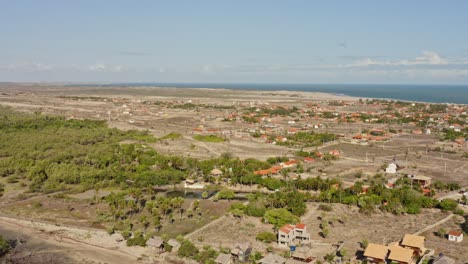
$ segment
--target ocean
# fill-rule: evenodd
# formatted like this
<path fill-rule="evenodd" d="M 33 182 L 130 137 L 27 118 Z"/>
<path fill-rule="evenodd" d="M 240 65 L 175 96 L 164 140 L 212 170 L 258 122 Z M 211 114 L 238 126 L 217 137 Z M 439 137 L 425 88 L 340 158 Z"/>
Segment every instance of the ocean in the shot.
<path fill-rule="evenodd" d="M 238 83 L 115 83 L 103 85 L 106 86 L 159 86 L 170 87 L 193 88 L 220 88 L 244 90 L 264 90 L 273 91 L 278 90 L 297 91 L 321 92 L 345 95 L 362 98 L 381 98 L 399 100 L 424 102 L 439 103 L 445 103 L 468 104 L 468 85 L 420 85 L 398 84 L 286 84 L 274 83 L 270 84 L 264 83 L 260 84 Z"/>

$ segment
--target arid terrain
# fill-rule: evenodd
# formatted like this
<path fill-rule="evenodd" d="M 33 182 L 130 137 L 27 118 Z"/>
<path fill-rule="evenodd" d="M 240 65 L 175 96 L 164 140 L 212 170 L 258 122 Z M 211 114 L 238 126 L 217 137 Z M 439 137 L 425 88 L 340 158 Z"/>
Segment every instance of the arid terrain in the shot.
<path fill-rule="evenodd" d="M 388 118 L 390 110 L 380 102 L 365 103 L 357 98 L 321 93 L 270 91 L 247 91 L 218 89 L 155 87 L 109 87 L 26 84 L 0 84 L 0 104 L 22 112 L 37 113 L 74 119 L 104 120 L 111 127 L 126 131 L 131 130 L 147 131 L 157 139 L 147 145 L 160 154 L 196 158 L 201 160 L 228 155 L 243 160 L 251 158 L 265 161 L 273 157 L 286 157 L 292 160 L 300 160 L 302 171 L 297 173 L 302 178 L 340 179 L 345 187 L 352 187 L 358 180 L 367 185 L 374 181 L 384 184 L 406 175 L 422 175 L 441 182 L 453 183 L 466 190 L 468 184 L 468 142 L 440 141 L 445 123 L 424 132 L 414 121 L 401 123 L 367 120 L 365 116 Z M 42 194 L 28 192 L 23 181 L 8 181 L 6 177 L 0 177 L 0 183 L 5 185 L 4 195 L 0 199 L 0 233 L 11 240 L 21 235 L 29 239 L 24 248 L 45 260 L 54 259 L 56 263 L 169 263 L 171 256 L 165 253 L 157 256 L 146 247 L 129 247 L 105 231 L 110 227 L 95 221 L 111 208 L 101 200 L 118 188 L 102 188 L 98 192 L 76 188 L 67 193 L 58 192 Z M 310 231 L 315 254 L 320 258 L 335 251 L 339 242 L 348 253 L 344 258 L 352 262 L 362 249 L 360 243 L 364 240 L 374 243 L 386 244 L 401 239 L 404 234 L 415 233 L 442 220 L 441 224 L 424 231 L 427 247 L 451 256 L 459 263 L 468 260 L 467 239 L 457 244 L 448 244 L 447 240 L 433 234 L 440 228 L 456 229 L 463 220 L 461 216 L 435 209 L 423 209 L 420 214 L 392 214 L 379 211 L 370 215 L 361 213 L 358 207 L 334 203 L 329 213 L 318 209 L 319 203 L 308 201 L 306 213 L 300 218 Z M 239 241 L 252 243 L 254 250 L 266 255 L 269 247 L 275 247 L 279 253 L 285 250 L 276 248 L 276 243 L 267 244 L 256 240 L 255 235 L 263 231 L 274 232 L 273 225 L 263 223 L 262 219 L 248 216 L 234 217 L 228 213 L 233 201 L 195 198 L 188 197 L 179 207 L 180 215 L 171 215 L 171 224 L 162 226 L 155 234 L 175 238 L 181 234 L 200 247 L 208 245 L 214 248 L 231 248 Z M 295 134 L 302 131 L 319 134 L 333 133 L 336 137 L 331 141 L 318 144 L 288 145 Z M 257 185 L 236 185 L 228 186 L 233 190 L 245 192 L 261 191 L 272 194 L 274 190 Z M 320 159 L 318 155 L 308 164 L 300 152 L 336 155 L 332 160 Z M 434 198 L 461 197 L 456 191 L 441 190 L 434 194 Z M 182 217 L 182 212 L 191 211 L 195 201 L 199 202 L 199 217 Z M 320 235 L 320 225 L 325 219 L 330 224 L 330 234 L 325 238 Z M 385 173 L 386 166 L 393 162 L 398 164 L 398 172 L 394 174 Z M 295 111 L 290 115 L 267 114 L 279 109 Z M 401 108 L 401 116 L 410 115 L 409 105 Z M 284 179 L 299 176 L 286 174 L 273 177 Z M 217 182 L 217 188 L 228 183 Z M 367 136 L 377 131 L 379 136 Z M 145 210 L 143 216 L 152 217 Z M 454 111 L 463 111 L 452 105 Z"/>

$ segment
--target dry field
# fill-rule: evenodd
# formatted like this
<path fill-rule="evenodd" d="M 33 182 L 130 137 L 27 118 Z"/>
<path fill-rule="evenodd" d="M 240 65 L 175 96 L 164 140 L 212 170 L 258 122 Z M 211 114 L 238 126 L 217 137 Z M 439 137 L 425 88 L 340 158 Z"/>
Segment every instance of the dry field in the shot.
<path fill-rule="evenodd" d="M 406 233 L 413 233 L 448 216 L 448 214 L 435 209 L 423 210 L 419 215 L 395 215 L 387 213 L 376 213 L 369 216 L 358 212 L 358 208 L 339 204 L 332 204 L 333 210 L 329 212 L 317 210 L 318 204 L 312 202 L 309 206 L 309 211 L 303 219 L 303 221 L 307 226 L 312 235 L 312 239 L 334 244 L 338 241 L 345 241 L 344 247 L 351 258 L 355 253 L 361 250 L 360 243 L 365 239 L 372 243 L 387 244 L 391 242 L 400 240 Z M 320 236 L 320 227 L 321 219 L 325 219 L 329 224 L 329 235 L 325 238 Z M 462 254 L 461 250 L 458 254 Z"/>
<path fill-rule="evenodd" d="M 448 216 L 448 214 L 435 210 L 424 210 L 420 215 L 403 215 L 397 216 L 392 214 L 382 213 L 377 213 L 369 216 L 359 213 L 357 207 L 349 207 L 345 205 L 337 204 L 333 204 L 333 211 L 327 212 L 317 210 L 318 203 L 310 203 L 308 206 L 308 211 L 302 220 L 307 226 L 316 247 L 321 245 L 321 249 L 316 252 L 318 256 L 323 256 L 334 251 L 332 245 L 345 240 L 344 248 L 348 253 L 349 258 L 353 257 L 357 252 L 361 250 L 360 243 L 365 239 L 373 243 L 388 243 L 400 240 L 406 233 L 413 233 Z M 265 231 L 273 231 L 272 225 L 262 223 L 260 218 L 248 217 L 240 219 L 229 216 L 214 224 L 201 232 L 192 238 L 194 242 L 200 245 L 210 245 L 214 247 L 232 247 L 238 242 L 250 242 L 256 250 L 264 253 L 269 245 L 264 243 L 255 240 L 255 235 L 260 232 Z M 322 218 L 328 220 L 330 233 L 325 239 L 320 234 L 320 223 Z M 462 250 L 462 243 L 459 246 L 451 249 L 451 254 L 465 254 Z M 428 246 L 433 246 L 432 237 L 428 235 Z M 435 252 L 446 252 L 449 254 L 448 250 L 439 251 Z M 270 245 L 277 247 L 275 242 Z"/>
<path fill-rule="evenodd" d="M 426 237 L 426 247 L 433 249 L 438 253 L 443 253 L 455 259 L 459 263 L 466 263 L 468 260 L 468 240 L 465 235 L 464 239 L 461 243 L 447 241 L 447 238 L 441 238 L 434 233 L 441 229 L 445 229 L 447 232 L 451 230 L 460 230 L 460 225 L 463 221 L 463 217 L 456 217 L 451 219 L 447 222 L 422 234 L 422 235 Z"/>

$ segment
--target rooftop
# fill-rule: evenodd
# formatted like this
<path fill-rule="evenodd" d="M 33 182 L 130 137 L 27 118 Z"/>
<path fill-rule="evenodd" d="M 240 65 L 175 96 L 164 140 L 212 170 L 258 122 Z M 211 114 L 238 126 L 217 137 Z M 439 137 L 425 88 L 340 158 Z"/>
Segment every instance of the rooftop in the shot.
<path fill-rule="evenodd" d="M 390 253 L 388 257 L 389 260 L 402 262 L 407 263 L 412 263 L 413 254 L 413 250 L 405 248 L 398 246 L 392 246 L 394 247 L 390 247 Z"/>
<path fill-rule="evenodd" d="M 421 236 L 406 234 L 403 239 L 401 243 L 401 245 L 406 246 L 417 248 L 421 249 L 424 248 L 425 237 Z"/>
<path fill-rule="evenodd" d="M 367 247 L 364 253 L 364 256 L 373 258 L 380 259 L 384 260 L 386 258 L 388 251 L 388 247 L 383 245 L 376 244 L 370 243 Z"/>

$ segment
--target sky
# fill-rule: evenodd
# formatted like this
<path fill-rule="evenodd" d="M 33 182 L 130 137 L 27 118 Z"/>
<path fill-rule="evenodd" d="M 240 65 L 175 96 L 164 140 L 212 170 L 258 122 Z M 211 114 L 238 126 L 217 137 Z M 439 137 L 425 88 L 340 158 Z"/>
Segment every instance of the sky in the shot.
<path fill-rule="evenodd" d="M 55 0 L 0 0 L 0 81 L 33 82 L 166 82 L 241 83 L 377 83 L 440 84 L 468 84 L 468 0 L 361 1 L 239 0 L 234 1 L 222 0 L 169 0 L 165 1 L 149 0 L 130 1 L 110 0 Z"/>

